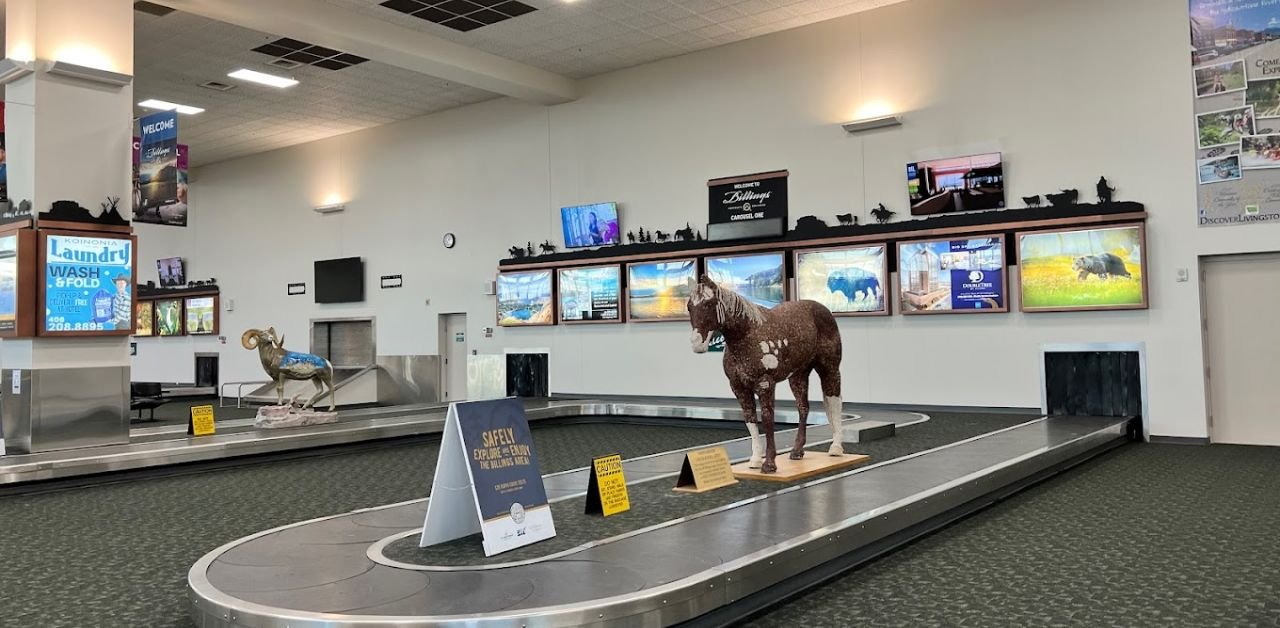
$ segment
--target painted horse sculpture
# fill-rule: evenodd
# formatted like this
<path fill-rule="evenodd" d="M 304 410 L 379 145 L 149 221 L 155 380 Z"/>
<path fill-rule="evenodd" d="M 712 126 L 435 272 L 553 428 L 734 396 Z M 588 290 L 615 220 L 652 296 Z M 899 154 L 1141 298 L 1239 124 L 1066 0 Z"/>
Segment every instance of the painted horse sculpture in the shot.
<path fill-rule="evenodd" d="M 810 374 L 816 371 L 820 378 L 826 414 L 834 434 L 829 455 L 843 456 L 841 378 L 839 369 L 842 356 L 841 338 L 835 319 L 829 310 L 817 302 L 807 300 L 783 303 L 772 309 L 766 309 L 703 276 L 700 281 L 689 280 L 691 296 L 688 302 L 692 328 L 691 342 L 694 353 L 705 353 L 714 335 L 718 333 L 726 340 L 723 367 L 733 392 L 740 404 L 752 441 L 752 454 L 749 465 L 766 473 L 776 472 L 774 430 L 775 385 L 784 380 L 789 381 L 799 412 L 799 427 L 789 458 L 799 461 L 805 454 L 806 424 L 809 408 L 808 393 Z M 758 398 L 763 435 L 757 421 L 756 410 Z"/>
<path fill-rule="evenodd" d="M 316 386 L 316 394 L 305 404 L 304 408 L 311 408 L 324 394 L 327 385 L 330 404 L 329 411 L 334 411 L 335 401 L 332 365 L 324 358 L 311 354 L 288 351 L 283 348 L 283 337 L 277 338 L 274 327 L 266 330 L 248 329 L 242 336 L 242 346 L 246 349 L 257 349 L 263 368 L 275 384 L 278 397 L 278 405 L 284 406 L 284 384 L 285 380 L 310 381 Z"/>

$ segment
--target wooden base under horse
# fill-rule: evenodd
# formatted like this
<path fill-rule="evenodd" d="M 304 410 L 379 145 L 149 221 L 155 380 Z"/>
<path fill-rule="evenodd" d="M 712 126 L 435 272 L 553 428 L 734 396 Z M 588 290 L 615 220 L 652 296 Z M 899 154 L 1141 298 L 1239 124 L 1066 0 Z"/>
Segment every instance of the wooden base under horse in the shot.
<path fill-rule="evenodd" d="M 806 427 L 809 408 L 808 391 L 810 374 L 816 372 L 820 379 L 825 409 L 833 434 L 829 455 L 843 456 L 841 381 L 839 368 L 842 356 L 841 340 L 835 319 L 828 309 L 814 301 L 787 302 L 767 310 L 704 276 L 698 281 L 689 280 L 691 295 L 688 302 L 692 329 L 691 344 L 695 353 L 705 353 L 715 333 L 722 334 L 726 343 L 723 366 L 733 392 L 740 404 L 752 441 L 751 467 L 770 473 L 775 471 L 774 412 L 776 384 L 784 380 L 790 383 L 799 413 L 799 426 L 789 458 L 797 460 L 805 455 Z M 756 416 L 757 398 L 760 406 L 759 425 Z"/>

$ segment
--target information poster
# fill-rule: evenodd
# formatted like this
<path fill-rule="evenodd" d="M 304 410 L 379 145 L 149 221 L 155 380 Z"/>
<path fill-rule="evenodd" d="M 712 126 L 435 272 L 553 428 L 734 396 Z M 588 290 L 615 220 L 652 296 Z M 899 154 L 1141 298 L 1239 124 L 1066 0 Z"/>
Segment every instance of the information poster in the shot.
<path fill-rule="evenodd" d="M 18 235 L 7 235 L 0 238 L 0 331 L 12 331 L 16 329 L 18 291 Z"/>
<path fill-rule="evenodd" d="M 192 297 L 185 300 L 186 332 L 190 335 L 216 334 L 215 317 L 215 297 Z"/>
<path fill-rule="evenodd" d="M 105 332 L 132 332 L 134 318 L 133 295 L 133 241 L 127 238 L 48 234 L 45 239 L 44 256 L 44 331 L 52 333 Z"/>
<path fill-rule="evenodd" d="M 560 320 L 567 323 L 582 322 L 621 322 L 621 271 L 618 265 L 604 267 L 565 269 L 560 271 L 559 284 Z"/>
<path fill-rule="evenodd" d="M 966 312 L 1007 312 L 1005 272 L 1005 253 L 1003 236 L 981 238 L 900 243 L 899 260 L 900 304 L 903 314 Z"/>
<path fill-rule="evenodd" d="M 485 555 L 490 556 L 553 537 L 556 531 L 522 402 L 514 397 L 496 400 L 455 403 L 450 406 L 420 544 L 425 547 L 481 531 Z"/>
<path fill-rule="evenodd" d="M 1269 0 L 1189 0 L 1195 121 L 1195 146 L 1198 192 L 1198 224 L 1202 226 L 1238 225 L 1280 220 L 1280 27 L 1280 2 Z"/>

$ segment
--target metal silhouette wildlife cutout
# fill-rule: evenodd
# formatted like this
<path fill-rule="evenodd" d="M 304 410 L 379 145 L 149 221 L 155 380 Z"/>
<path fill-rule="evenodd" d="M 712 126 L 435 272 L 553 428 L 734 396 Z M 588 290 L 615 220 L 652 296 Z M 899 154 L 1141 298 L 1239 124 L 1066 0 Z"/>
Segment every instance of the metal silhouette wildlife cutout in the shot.
<path fill-rule="evenodd" d="M 843 456 L 841 377 L 839 368 L 842 356 L 841 338 L 835 318 L 827 308 L 814 301 L 787 301 L 770 310 L 758 306 L 732 290 L 721 287 L 704 275 L 699 281 L 689 280 L 691 294 L 688 304 L 692 329 L 691 342 L 694 353 L 705 353 L 714 335 L 719 332 L 725 340 L 723 367 L 733 392 L 740 404 L 752 441 L 752 455 L 748 466 L 769 474 L 776 472 L 774 430 L 775 385 L 786 379 L 790 384 L 799 411 L 799 425 L 789 458 L 799 461 L 805 454 L 806 425 L 809 408 L 808 391 L 810 374 L 816 371 L 820 379 L 826 413 L 834 435 L 828 454 Z M 759 423 L 763 423 L 763 434 L 757 422 L 756 408 L 758 398 L 760 409 Z"/>

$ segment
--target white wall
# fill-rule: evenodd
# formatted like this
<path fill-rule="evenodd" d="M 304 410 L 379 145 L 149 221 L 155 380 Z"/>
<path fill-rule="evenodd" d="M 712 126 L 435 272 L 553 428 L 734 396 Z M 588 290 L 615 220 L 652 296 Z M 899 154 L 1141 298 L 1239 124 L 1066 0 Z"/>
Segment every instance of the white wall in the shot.
<path fill-rule="evenodd" d="M 847 400 L 888 403 L 1035 407 L 1040 404 L 1038 350 L 1043 343 L 1127 341 L 1147 342 L 1152 433 L 1195 438 L 1206 435 L 1197 283 L 1174 283 L 1176 268 L 1196 269 L 1198 255 L 1279 248 L 1280 225 L 1201 229 L 1196 224 L 1186 6 L 1164 0 L 914 0 L 875 11 L 589 79 L 580 101 L 550 108 L 496 100 L 378 129 L 202 168 L 192 174 L 190 229 L 139 226 L 141 261 L 179 254 L 190 259 L 192 278 L 216 277 L 236 311 L 223 313 L 222 380 L 259 379 L 258 364 L 235 340 L 245 327 L 275 325 L 305 348 L 309 318 L 375 314 L 379 354 L 436 354 L 438 314 L 468 312 L 471 347 L 488 354 L 509 347 L 551 347 L 554 392 L 728 396 L 716 355 L 691 355 L 686 324 L 498 329 L 493 339 L 483 339 L 481 329 L 493 325 L 495 303 L 480 290 L 509 244 L 559 238 L 558 206 L 614 199 L 622 203 L 624 227 L 671 228 L 705 221 L 707 178 L 780 168 L 791 170 L 792 217 L 865 211 L 879 201 L 906 215 L 905 162 L 995 149 L 1005 153 L 1010 199 L 1076 186 L 1087 196 L 1099 175 L 1107 175 L 1123 198 L 1148 205 L 1151 310 L 1136 312 L 852 319 L 840 321 L 845 344 L 844 389 Z M 284 294 L 287 281 L 310 281 L 313 259 L 362 255 L 368 262 L 368 302 L 353 306 L 321 306 Z M 876 100 L 907 113 L 904 127 L 849 137 L 836 125 Z M 190 340 L 141 339 L 135 376 L 169 371 L 173 352 L 156 347 Z M 346 214 L 324 217 L 310 211 L 333 193 L 348 201 Z M 378 290 L 378 275 L 404 274 L 404 289 Z M 447 252 L 438 242 L 447 231 L 458 233 L 458 248 Z"/>

